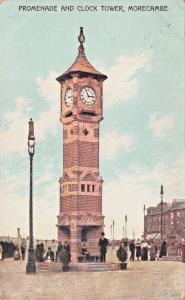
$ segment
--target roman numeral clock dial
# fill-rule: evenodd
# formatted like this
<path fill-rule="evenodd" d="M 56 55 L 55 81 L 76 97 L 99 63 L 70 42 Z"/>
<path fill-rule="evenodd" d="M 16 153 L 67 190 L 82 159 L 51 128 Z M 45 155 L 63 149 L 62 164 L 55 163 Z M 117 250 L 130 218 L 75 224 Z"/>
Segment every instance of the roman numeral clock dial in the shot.
<path fill-rule="evenodd" d="M 73 93 L 71 88 L 67 89 L 64 100 L 66 107 L 71 107 L 73 102 Z"/>
<path fill-rule="evenodd" d="M 82 89 L 80 93 L 80 97 L 81 101 L 87 105 L 91 105 L 95 103 L 96 99 L 96 96 L 94 90 L 90 87 L 87 86 L 83 88 Z"/>

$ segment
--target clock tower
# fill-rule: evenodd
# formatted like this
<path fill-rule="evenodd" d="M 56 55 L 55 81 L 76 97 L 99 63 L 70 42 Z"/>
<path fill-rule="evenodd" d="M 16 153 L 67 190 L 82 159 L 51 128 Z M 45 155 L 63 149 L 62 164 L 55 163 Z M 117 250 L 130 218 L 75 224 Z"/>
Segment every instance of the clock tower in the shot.
<path fill-rule="evenodd" d="M 60 119 L 63 124 L 63 176 L 59 179 L 60 189 L 60 209 L 58 217 L 58 241 L 63 242 L 67 240 L 71 248 L 72 262 L 77 262 L 81 252 L 82 243 L 85 242 L 87 250 L 91 256 L 95 256 L 99 255 L 99 251 L 98 242 L 100 234 L 103 230 L 104 226 L 104 218 L 102 214 L 102 185 L 103 181 L 99 171 L 99 128 L 100 122 L 103 118 L 103 83 L 107 76 L 101 73 L 92 66 L 87 59 L 85 54 L 84 47 L 85 38 L 83 32 L 82 26 L 78 38 L 80 45 L 79 45 L 77 58 L 70 68 L 56 79 L 61 84 L 61 115 Z"/>

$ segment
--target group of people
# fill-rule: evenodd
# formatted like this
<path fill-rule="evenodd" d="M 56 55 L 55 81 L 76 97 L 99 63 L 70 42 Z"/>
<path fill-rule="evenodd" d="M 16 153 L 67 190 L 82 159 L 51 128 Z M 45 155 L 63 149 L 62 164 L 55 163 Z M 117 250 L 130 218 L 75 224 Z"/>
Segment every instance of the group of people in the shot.
<path fill-rule="evenodd" d="M 17 260 L 25 260 L 26 247 L 24 243 L 23 243 L 19 246 L 20 245 L 16 245 L 14 253 L 14 259 Z"/>
<path fill-rule="evenodd" d="M 167 256 L 167 244 L 165 240 L 160 244 L 160 248 L 159 246 L 154 240 L 146 241 L 144 240 L 142 241 L 141 242 L 139 238 L 136 242 L 134 240 L 130 241 L 129 245 L 130 255 L 130 261 L 134 261 L 136 256 L 137 261 L 138 260 L 148 261 L 146 260 L 155 261 L 158 257 L 160 258 L 164 256 Z"/>
<path fill-rule="evenodd" d="M 50 262 L 59 261 L 60 259 L 61 253 L 65 253 L 64 252 L 71 258 L 70 247 L 67 241 L 64 241 L 63 245 L 60 241 L 59 243 L 56 251 L 52 251 L 54 250 L 50 247 L 47 248 L 47 251 L 44 247 L 44 244 L 42 243 L 36 245 L 36 260 L 39 262 L 44 262 L 42 261 Z"/>
<path fill-rule="evenodd" d="M 141 241 L 140 239 L 136 240 L 138 241 L 132 240 L 128 243 L 127 241 L 122 241 L 119 246 L 120 251 L 124 254 L 127 249 L 129 249 L 130 253 L 130 261 L 134 261 L 136 257 L 137 261 L 141 260 L 146 261 L 148 260 L 153 261 L 157 260 L 158 256 L 160 258 L 167 256 L 167 243 L 164 239 L 160 244 L 155 242 L 154 240 L 145 241 L 145 240 Z M 105 262 L 106 260 L 107 246 L 108 248 L 109 243 L 108 239 L 106 239 L 104 234 L 102 231 L 101 236 L 101 237 L 99 241 L 100 253 L 100 262 Z"/>
<path fill-rule="evenodd" d="M 16 260 L 20 259 L 24 260 L 25 258 L 26 247 L 23 242 L 21 245 L 14 244 L 11 240 L 11 242 L 4 241 L 6 242 L 0 241 L 0 260 L 2 260 L 6 258 L 12 258 L 12 257 Z"/>
<path fill-rule="evenodd" d="M 149 260 L 154 261 L 159 257 L 159 258 L 167 255 L 167 244 L 165 240 L 159 245 L 153 240 L 147 241 L 138 239 L 137 241 L 131 240 L 128 244 L 128 241 L 122 241 L 119 246 L 119 255 L 125 255 L 125 251 L 130 251 L 130 258 L 129 256 L 130 261 L 134 261 L 136 257 L 136 259 L 145 261 Z M 61 261 L 61 257 L 66 257 L 69 262 L 71 259 L 71 255 L 70 246 L 68 242 L 64 240 L 63 245 L 60 241 L 56 251 L 53 251 L 50 246 L 46 251 L 43 243 L 36 245 L 36 258 L 38 262 L 49 261 L 53 262 L 56 261 Z M 21 246 L 16 245 L 11 242 L 10 243 L 6 242 L 0 242 L 0 260 L 7 257 L 14 257 L 14 259 L 20 259 L 24 260 L 25 258 L 26 247 L 22 242 Z M 104 232 L 102 232 L 98 243 L 100 254 L 99 252 L 100 262 L 106 262 L 106 256 L 107 250 L 110 245 L 109 240 L 105 236 Z M 83 241 L 81 247 L 81 255 L 85 258 L 85 262 L 89 260 L 90 254 L 86 246 L 85 240 Z"/>
<path fill-rule="evenodd" d="M 16 245 L 11 241 L 11 242 L 4 241 L 0 241 L 0 260 L 7 258 L 13 257 L 15 249 L 16 249 Z"/>

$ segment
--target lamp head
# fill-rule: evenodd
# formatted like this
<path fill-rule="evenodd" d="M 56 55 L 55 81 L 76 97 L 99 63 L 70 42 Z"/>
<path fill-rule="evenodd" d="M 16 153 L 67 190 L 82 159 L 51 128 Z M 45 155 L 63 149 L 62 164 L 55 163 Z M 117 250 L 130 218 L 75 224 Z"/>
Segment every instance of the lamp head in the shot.
<path fill-rule="evenodd" d="M 160 195 L 163 195 L 164 193 L 163 189 L 163 185 L 161 185 L 160 190 Z"/>
<path fill-rule="evenodd" d="M 32 119 L 32 117 L 28 123 L 29 125 L 28 140 L 28 150 L 29 154 L 32 154 L 33 156 L 34 152 L 35 143 L 34 130 L 34 123 Z"/>

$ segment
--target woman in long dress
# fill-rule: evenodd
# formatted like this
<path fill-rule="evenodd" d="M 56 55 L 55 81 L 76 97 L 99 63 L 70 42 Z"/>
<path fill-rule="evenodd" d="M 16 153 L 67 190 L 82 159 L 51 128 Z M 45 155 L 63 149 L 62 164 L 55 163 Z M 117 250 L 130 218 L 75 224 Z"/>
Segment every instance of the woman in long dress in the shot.
<path fill-rule="evenodd" d="M 148 259 L 148 244 L 144 241 L 143 240 L 141 247 L 142 245 L 142 256 L 141 257 L 143 261 L 147 261 Z"/>
<path fill-rule="evenodd" d="M 163 241 L 161 246 L 160 253 L 159 257 L 162 258 L 163 256 L 167 256 L 167 245 L 166 241 Z"/>
<path fill-rule="evenodd" d="M 3 250 L 3 248 L 0 241 L 0 260 L 2 260 L 3 256 L 2 257 Z"/>
<path fill-rule="evenodd" d="M 141 243 L 139 239 L 138 239 L 136 243 L 136 255 L 138 262 L 141 256 Z"/>
<path fill-rule="evenodd" d="M 150 252 L 150 261 L 155 261 L 156 259 L 156 254 L 157 254 L 156 250 L 156 246 L 154 242 L 155 241 L 151 241 Z"/>

